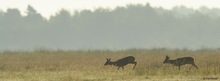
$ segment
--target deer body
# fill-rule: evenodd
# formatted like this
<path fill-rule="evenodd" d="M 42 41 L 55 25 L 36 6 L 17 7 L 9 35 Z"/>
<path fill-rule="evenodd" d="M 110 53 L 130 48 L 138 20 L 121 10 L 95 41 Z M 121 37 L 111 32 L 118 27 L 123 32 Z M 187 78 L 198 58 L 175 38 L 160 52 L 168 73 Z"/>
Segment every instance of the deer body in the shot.
<path fill-rule="evenodd" d="M 195 65 L 194 60 L 192 57 L 188 57 L 178 58 L 175 60 L 169 60 L 169 58 L 167 55 L 166 58 L 163 63 L 166 64 L 164 63 L 169 63 L 175 65 L 173 66 L 178 66 L 180 71 L 180 67 L 183 65 L 188 64 L 190 64 L 193 65 L 188 69 L 192 69 L 190 68 L 193 66 L 197 68 L 197 69 L 199 68 Z"/>
<path fill-rule="evenodd" d="M 118 71 L 120 68 L 124 69 L 124 66 L 128 64 L 134 64 L 133 70 L 134 69 L 137 63 L 136 61 L 135 63 L 135 57 L 131 56 L 127 56 L 129 57 L 125 57 L 114 62 L 109 61 L 112 59 L 108 58 L 110 59 L 107 58 L 107 60 L 105 64 L 103 65 L 113 65 L 118 67 Z"/>

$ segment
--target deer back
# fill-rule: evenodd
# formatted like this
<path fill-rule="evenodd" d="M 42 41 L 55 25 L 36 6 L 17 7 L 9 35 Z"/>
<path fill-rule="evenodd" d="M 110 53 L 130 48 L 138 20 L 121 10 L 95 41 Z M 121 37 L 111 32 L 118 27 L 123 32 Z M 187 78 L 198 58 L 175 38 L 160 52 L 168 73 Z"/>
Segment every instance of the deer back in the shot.
<path fill-rule="evenodd" d="M 123 66 L 129 64 L 127 63 L 131 63 L 134 62 L 135 58 L 136 57 L 130 56 L 126 57 L 125 57 L 116 61 L 115 64 L 117 66 Z"/>
<path fill-rule="evenodd" d="M 181 65 L 190 64 L 194 63 L 194 59 L 191 57 L 184 57 L 182 58 L 178 58 L 175 60 L 174 65 Z"/>

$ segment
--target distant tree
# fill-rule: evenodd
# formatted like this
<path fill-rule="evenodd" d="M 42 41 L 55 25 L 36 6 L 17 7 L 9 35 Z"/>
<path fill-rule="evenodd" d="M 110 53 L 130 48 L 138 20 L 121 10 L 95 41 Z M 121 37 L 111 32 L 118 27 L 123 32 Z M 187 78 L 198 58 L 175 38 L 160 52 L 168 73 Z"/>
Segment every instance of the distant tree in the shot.
<path fill-rule="evenodd" d="M 42 17 L 41 14 L 37 13 L 37 12 L 32 6 L 28 5 L 27 10 L 27 16 L 25 16 L 25 19 L 24 17 L 26 23 L 25 23 L 27 28 L 34 29 L 38 29 L 46 26 L 46 22 L 47 23 L 45 18 Z"/>
<path fill-rule="evenodd" d="M 21 14 L 19 10 L 17 9 L 7 9 L 7 12 L 2 14 L 1 22 L 0 23 L 2 26 L 3 27 L 6 29 L 13 30 L 18 28 L 21 27 L 23 22 Z"/>
<path fill-rule="evenodd" d="M 27 12 L 28 15 L 33 15 L 37 14 L 37 11 L 30 5 L 28 5 Z"/>
<path fill-rule="evenodd" d="M 0 11 L 0 17 L 2 17 L 4 12 L 1 10 Z"/>
<path fill-rule="evenodd" d="M 1 9 L 0 11 L 0 31 L 4 29 L 1 22 L 3 22 L 3 15 L 4 13 Z"/>
<path fill-rule="evenodd" d="M 53 15 L 50 19 L 50 26 L 53 28 L 58 28 L 63 29 L 64 27 L 64 29 L 72 26 L 72 17 L 69 11 L 62 9 L 62 10 L 58 12 L 60 13 L 57 13 L 54 17 Z"/>

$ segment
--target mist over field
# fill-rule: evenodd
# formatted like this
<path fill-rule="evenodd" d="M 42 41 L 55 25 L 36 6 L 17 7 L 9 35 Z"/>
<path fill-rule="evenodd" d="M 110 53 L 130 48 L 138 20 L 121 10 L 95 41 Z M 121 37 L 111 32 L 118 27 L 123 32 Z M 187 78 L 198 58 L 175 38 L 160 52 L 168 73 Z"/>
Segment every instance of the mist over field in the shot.
<path fill-rule="evenodd" d="M 9 9 L 5 12 L 0 9 L 0 51 L 5 50 L 29 50 L 37 48 L 59 49 L 66 50 L 91 49 L 109 49 L 113 50 L 135 48 L 144 48 L 148 49 L 157 48 L 169 48 L 174 49 L 178 48 L 180 49 L 185 48 L 189 49 L 212 48 L 220 48 L 220 37 L 219 39 L 220 31 L 220 9 L 215 8 L 211 9 L 203 7 L 197 10 L 189 8 L 183 6 L 175 7 L 171 10 L 167 10 L 162 8 L 151 7 L 149 3 L 145 5 L 127 5 L 127 7 L 119 7 L 113 10 L 105 9 L 100 8 L 94 11 L 86 10 L 80 12 L 76 11 L 72 14 L 67 10 L 64 9 L 59 11 L 48 19 L 42 17 L 30 4 L 27 8 L 26 16 L 21 15 L 21 12 L 17 9 Z"/>

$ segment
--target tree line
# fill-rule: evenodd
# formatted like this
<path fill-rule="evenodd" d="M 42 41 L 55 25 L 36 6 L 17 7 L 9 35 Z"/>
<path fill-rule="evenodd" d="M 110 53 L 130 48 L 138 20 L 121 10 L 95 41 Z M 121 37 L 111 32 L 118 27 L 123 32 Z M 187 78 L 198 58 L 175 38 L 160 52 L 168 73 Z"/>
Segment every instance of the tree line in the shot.
<path fill-rule="evenodd" d="M 220 43 L 219 44 L 220 39 L 218 38 L 220 27 L 220 9 L 215 8 L 211 9 L 204 7 L 196 10 L 182 6 L 175 7 L 171 10 L 167 10 L 160 7 L 153 7 L 148 4 L 145 5 L 127 5 L 127 7 L 119 7 L 113 10 L 99 8 L 94 11 L 86 10 L 80 11 L 75 11 L 72 16 L 69 11 L 64 9 L 60 10 L 56 15 L 52 16 L 48 20 L 39 13 L 30 5 L 27 8 L 27 15 L 23 16 L 18 9 L 9 9 L 5 12 L 0 10 L 0 36 L 1 38 L 0 45 L 1 43 L 0 50 L 11 49 L 26 49 L 36 47 L 42 47 L 60 49 L 99 49 L 106 48 L 115 49 L 138 48 L 156 48 L 160 47 L 171 48 L 195 48 L 206 47 L 215 48 L 219 47 Z"/>

